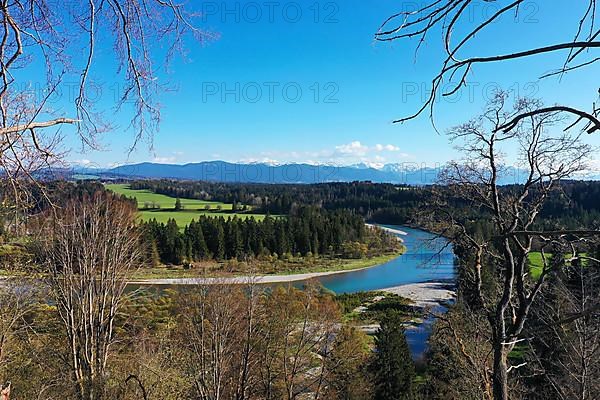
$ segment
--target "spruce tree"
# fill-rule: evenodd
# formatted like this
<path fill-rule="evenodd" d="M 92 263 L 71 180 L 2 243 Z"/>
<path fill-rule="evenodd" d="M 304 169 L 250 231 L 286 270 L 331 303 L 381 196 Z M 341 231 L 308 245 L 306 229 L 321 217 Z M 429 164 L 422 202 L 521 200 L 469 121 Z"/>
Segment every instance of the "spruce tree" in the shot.
<path fill-rule="evenodd" d="M 174 219 L 169 219 L 166 226 L 165 230 L 164 261 L 169 263 L 178 264 L 183 255 L 180 251 L 182 251 L 182 246 L 178 243 L 179 235 L 179 229 L 177 224 Z"/>
<path fill-rule="evenodd" d="M 390 311 L 385 316 L 381 322 L 381 326 L 375 337 L 376 350 L 376 354 L 373 366 L 375 389 L 375 400 L 394 400 L 407 399 L 411 398 L 413 382 L 415 375 L 415 370 L 408 345 L 404 333 L 404 329 L 400 313 L 396 311 Z"/>
<path fill-rule="evenodd" d="M 223 218 L 215 219 L 214 232 L 214 238 L 215 244 L 213 253 L 213 257 L 218 260 L 222 260 L 225 255 L 225 241 L 224 222 L 225 222 Z"/>

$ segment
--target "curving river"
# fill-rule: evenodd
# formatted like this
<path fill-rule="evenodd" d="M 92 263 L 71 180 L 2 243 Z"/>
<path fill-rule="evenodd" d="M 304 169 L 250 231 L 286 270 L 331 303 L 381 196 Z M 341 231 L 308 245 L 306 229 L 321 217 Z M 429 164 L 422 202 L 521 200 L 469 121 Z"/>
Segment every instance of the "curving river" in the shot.
<path fill-rule="evenodd" d="M 325 287 L 336 293 L 347 293 L 397 288 L 406 285 L 428 282 L 434 282 L 440 286 L 445 285 L 452 286 L 455 281 L 454 255 L 451 246 L 447 240 L 425 231 L 404 226 L 386 225 L 380 225 L 401 239 L 406 248 L 406 253 L 390 261 L 380 265 L 364 269 L 333 274 L 328 274 L 310 278 L 319 281 Z M 424 355 L 427 345 L 427 341 L 430 335 L 433 318 L 429 317 L 421 323 L 406 330 L 407 340 L 414 358 L 418 359 Z M 164 279 L 149 284 L 160 288 L 191 284 L 210 284 L 211 278 L 189 278 L 187 279 Z M 264 284 L 281 284 L 285 282 L 294 281 L 294 286 L 302 286 L 306 281 L 293 279 L 292 276 L 267 276 L 271 281 L 264 280 Z M 443 306 L 434 301 L 427 304 L 433 306 L 435 311 L 445 311 Z M 234 283 L 242 283 L 246 280 L 237 278 L 229 278 Z M 147 283 L 132 283 L 132 287 L 140 285 L 147 287 Z M 414 298 L 414 296 L 399 293 L 406 297 Z"/>
<path fill-rule="evenodd" d="M 327 288 L 337 293 L 346 293 L 377 290 L 414 283 L 430 282 L 442 282 L 455 283 L 454 253 L 451 245 L 445 239 L 425 231 L 403 226 L 383 225 L 383 226 L 406 233 L 406 235 L 394 233 L 403 240 L 406 250 L 403 255 L 384 264 L 367 269 L 349 272 L 341 274 L 325 276 L 316 278 Z M 414 359 L 420 359 L 424 357 L 434 318 L 430 316 L 421 323 L 406 330 L 405 335 Z M 441 305 L 433 306 L 433 312 L 442 312 L 446 309 Z"/>
<path fill-rule="evenodd" d="M 370 268 L 317 278 L 325 287 L 337 293 L 347 293 L 376 290 L 414 283 L 419 283 L 433 281 L 440 282 L 454 282 L 455 277 L 454 262 L 454 256 L 452 248 L 444 238 L 437 237 L 433 234 L 422 230 L 401 226 L 381 225 L 396 230 L 400 230 L 407 235 L 395 234 L 403 240 L 407 251 L 401 256 L 381 265 Z"/>

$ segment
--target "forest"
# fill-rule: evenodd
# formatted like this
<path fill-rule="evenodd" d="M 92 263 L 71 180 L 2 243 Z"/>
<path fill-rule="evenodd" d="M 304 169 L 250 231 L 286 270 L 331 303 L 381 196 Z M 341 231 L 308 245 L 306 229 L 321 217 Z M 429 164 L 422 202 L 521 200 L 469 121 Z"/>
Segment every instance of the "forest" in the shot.
<path fill-rule="evenodd" d="M 373 184 L 368 182 L 334 183 L 327 183 L 312 185 L 276 185 L 242 184 L 161 180 L 142 180 L 129 182 L 132 188 L 149 190 L 174 197 L 221 201 L 231 203 L 251 205 L 255 213 L 286 214 L 293 213 L 295 208 L 302 206 L 314 206 L 329 210 L 352 210 L 369 221 L 386 224 L 410 224 L 416 222 L 417 215 L 426 213 L 434 197 L 442 198 L 447 202 L 451 202 L 458 208 L 466 209 L 464 200 L 455 196 L 452 190 L 443 185 L 419 187 L 387 184 Z M 588 226 L 600 218 L 600 186 L 597 181 L 563 180 L 558 190 L 544 203 L 541 213 L 545 224 L 552 223 L 560 224 L 565 227 Z M 508 193 L 513 190 L 518 190 L 519 185 L 500 186 L 501 191 Z M 471 210 L 475 217 L 482 217 L 478 210 Z"/>
<path fill-rule="evenodd" d="M 402 2 L 208 2 L 165 0 L 0 0 L 0 400 L 600 400 L 600 214 L 599 1 L 429 0 Z M 209 177 L 238 183 L 203 182 L 197 166 L 218 159 L 229 165 L 302 166 L 311 172 L 343 166 L 348 182 L 332 182 L 336 174 L 316 174 L 307 185 L 293 175 L 259 178 L 288 184 L 248 184 L 256 178 L 232 169 Z M 405 165 L 435 173 L 436 182 L 406 186 Z"/>
<path fill-rule="evenodd" d="M 268 217 L 261 221 L 257 221 L 251 218 L 244 220 L 234 217 L 230 218 L 203 216 L 184 227 L 183 233 L 172 218 L 165 224 L 153 220 L 143 223 L 144 241 L 159 256 L 153 263 L 159 262 L 177 264 L 211 259 L 222 260 L 255 258 L 262 255 L 272 255 L 286 257 L 301 256 L 337 255 L 343 258 L 361 258 L 393 251 L 398 247 L 398 241 L 381 231 L 368 230 L 362 217 L 351 212 L 341 210 L 329 212 L 306 206 L 298 210 L 295 214 L 280 218 Z"/>

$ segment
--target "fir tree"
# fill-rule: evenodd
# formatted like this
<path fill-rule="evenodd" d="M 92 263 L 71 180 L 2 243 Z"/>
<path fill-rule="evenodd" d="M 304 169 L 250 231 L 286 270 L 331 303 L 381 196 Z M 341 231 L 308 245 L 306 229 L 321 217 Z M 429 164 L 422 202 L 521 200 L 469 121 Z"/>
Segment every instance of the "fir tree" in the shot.
<path fill-rule="evenodd" d="M 177 198 L 175 204 L 175 211 L 179 211 L 183 209 L 183 208 L 180 198 Z"/>
<path fill-rule="evenodd" d="M 415 373 L 414 366 L 405 336 L 400 313 L 392 311 L 387 313 L 381 323 L 381 326 L 375 337 L 376 350 L 376 354 L 373 366 L 375 389 L 375 400 L 397 400 L 410 398 L 412 393 L 412 384 Z"/>

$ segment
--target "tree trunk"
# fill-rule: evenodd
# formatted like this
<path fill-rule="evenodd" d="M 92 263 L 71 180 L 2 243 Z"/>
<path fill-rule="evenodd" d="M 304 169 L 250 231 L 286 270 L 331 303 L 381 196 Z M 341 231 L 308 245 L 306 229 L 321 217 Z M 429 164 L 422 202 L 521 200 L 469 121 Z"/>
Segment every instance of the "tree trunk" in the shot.
<path fill-rule="evenodd" d="M 1 389 L 0 394 L 0 400 L 9 400 L 10 398 L 11 387 L 11 383 L 10 382 L 5 386 L 1 386 L 0 389 Z"/>
<path fill-rule="evenodd" d="M 496 344 L 494 350 L 493 380 L 493 392 L 495 400 L 509 400 L 508 391 L 508 368 L 507 357 L 508 355 L 504 345 L 500 344 Z"/>

